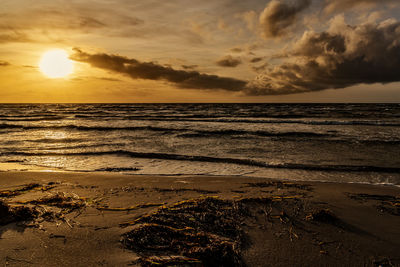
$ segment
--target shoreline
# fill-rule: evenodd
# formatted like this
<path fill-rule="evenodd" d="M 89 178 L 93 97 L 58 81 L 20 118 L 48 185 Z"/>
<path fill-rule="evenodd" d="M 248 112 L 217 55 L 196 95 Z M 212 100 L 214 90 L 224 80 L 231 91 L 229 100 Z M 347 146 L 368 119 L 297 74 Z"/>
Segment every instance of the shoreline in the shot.
<path fill-rule="evenodd" d="M 18 195 L 0 198 L 11 206 L 26 206 L 51 212 L 56 217 L 46 220 L 39 216 L 28 222 L 16 222 L 0 226 L 0 246 L 5 249 L 0 252 L 1 264 L 9 266 L 69 266 L 74 264 L 80 266 L 123 266 L 143 264 L 143 260 L 153 257 L 160 260 L 166 255 L 192 254 L 184 250 L 177 252 L 167 248 L 158 252 L 133 250 L 122 241 L 124 235 L 145 225 L 131 222 L 153 216 L 176 216 L 168 213 L 168 208 L 184 201 L 194 201 L 195 205 L 222 205 L 240 204 L 246 211 L 237 220 L 241 222 L 238 229 L 246 235 L 251 244 L 241 248 L 238 253 L 241 262 L 248 266 L 318 266 L 322 265 L 361 266 L 375 266 L 389 262 L 395 266 L 400 263 L 397 253 L 400 248 L 400 218 L 399 214 L 400 190 L 398 186 L 307 181 L 297 181 L 262 178 L 230 176 L 182 175 L 178 176 L 130 175 L 111 173 L 43 172 L 0 172 L 0 192 L 20 190 Z M 53 205 L 49 202 L 38 201 L 59 194 L 70 199 L 67 204 L 82 204 L 79 208 L 71 210 Z M 213 237 L 228 238 L 235 246 L 242 244 L 232 237 L 227 237 L 218 232 L 207 232 L 208 225 L 197 224 L 201 232 Z M 21 191 L 23 186 L 37 182 L 37 188 Z M 177 206 L 179 217 L 186 214 L 181 206 Z M 318 220 L 318 214 L 326 211 L 324 219 Z M 212 214 L 211 210 L 205 209 L 204 214 Z M 191 231 L 184 236 L 192 236 Z M 154 224 L 155 217 L 149 223 Z M 207 204 L 201 201 L 212 201 Z"/>
<path fill-rule="evenodd" d="M 354 182 L 342 181 L 320 180 L 316 179 L 308 180 L 296 178 L 288 178 L 278 177 L 279 175 L 274 172 L 272 176 L 276 177 L 254 176 L 243 174 L 189 174 L 185 173 L 179 174 L 166 174 L 140 173 L 120 171 L 86 171 L 68 170 L 64 170 L 57 168 L 50 168 L 31 165 L 26 165 L 18 163 L 8 162 L 10 163 L 0 163 L 0 173 L 66 173 L 74 175 L 79 174 L 85 175 L 86 174 L 92 175 L 119 176 L 119 175 L 126 176 L 140 176 L 144 177 L 148 176 L 157 177 L 225 177 L 234 178 L 257 179 L 267 179 L 294 182 L 326 183 L 343 184 L 362 184 L 376 186 L 392 186 L 400 188 L 400 184 L 398 184 L 387 182 L 377 182 L 377 183 L 358 181 Z M 338 175 L 347 172 L 337 171 L 330 171 L 330 173 L 337 173 Z M 26 167 L 32 168 L 28 170 Z"/>

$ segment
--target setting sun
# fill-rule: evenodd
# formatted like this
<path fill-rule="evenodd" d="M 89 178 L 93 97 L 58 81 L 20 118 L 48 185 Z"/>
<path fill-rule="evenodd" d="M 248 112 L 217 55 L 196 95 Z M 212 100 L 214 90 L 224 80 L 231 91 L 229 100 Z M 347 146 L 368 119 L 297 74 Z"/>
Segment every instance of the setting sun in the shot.
<path fill-rule="evenodd" d="M 45 75 L 50 78 L 62 78 L 67 76 L 73 72 L 73 61 L 68 58 L 68 54 L 65 50 L 57 49 L 48 51 L 43 54 L 39 63 L 39 67 L 41 71 Z"/>

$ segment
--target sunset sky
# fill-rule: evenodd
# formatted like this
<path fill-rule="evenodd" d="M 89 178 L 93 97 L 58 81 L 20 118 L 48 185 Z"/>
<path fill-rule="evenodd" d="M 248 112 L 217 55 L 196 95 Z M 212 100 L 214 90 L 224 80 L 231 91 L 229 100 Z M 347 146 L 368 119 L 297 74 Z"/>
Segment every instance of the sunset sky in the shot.
<path fill-rule="evenodd" d="M 134 0 L 2 0 L 0 6 L 0 102 L 236 102 L 400 102 L 400 1 L 396 0 L 295 0 Z M 73 63 L 73 72 L 64 77 L 50 78 L 39 66 L 43 56 L 48 50 L 61 49 L 66 51 Z"/>

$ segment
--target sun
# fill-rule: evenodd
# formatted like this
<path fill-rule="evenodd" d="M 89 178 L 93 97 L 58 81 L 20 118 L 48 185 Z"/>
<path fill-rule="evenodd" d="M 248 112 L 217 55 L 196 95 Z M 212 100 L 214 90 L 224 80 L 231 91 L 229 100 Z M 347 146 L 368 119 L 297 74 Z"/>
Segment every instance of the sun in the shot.
<path fill-rule="evenodd" d="M 41 58 L 39 63 L 39 67 L 41 71 L 45 75 L 50 78 L 62 78 L 67 76 L 73 72 L 73 61 L 69 59 L 68 53 L 64 50 L 60 49 L 53 49 L 55 50 L 50 50 L 44 53 Z"/>

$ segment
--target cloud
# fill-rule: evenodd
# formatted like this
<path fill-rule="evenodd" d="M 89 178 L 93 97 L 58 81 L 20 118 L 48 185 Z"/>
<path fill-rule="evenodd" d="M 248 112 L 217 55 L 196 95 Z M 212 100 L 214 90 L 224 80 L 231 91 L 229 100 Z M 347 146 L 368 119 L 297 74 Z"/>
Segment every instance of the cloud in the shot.
<path fill-rule="evenodd" d="M 73 33 L 100 33 L 110 36 L 132 36 L 134 30 L 138 31 L 145 22 L 122 9 L 107 9 L 101 5 L 90 6 L 84 3 L 69 3 L 61 8 L 54 3 L 49 3 L 25 7 L 20 10 L 10 10 L 6 13 L 1 14 L 0 19 L 0 43 L 17 42 L 36 42 L 52 40 L 54 36 L 60 35 L 60 30 L 65 39 Z"/>
<path fill-rule="evenodd" d="M 297 15 L 305 9 L 309 7 L 311 3 L 311 0 L 300 0 L 296 1 L 296 4 L 292 5 L 287 4 L 279 0 L 273 0 L 268 3 L 266 7 L 262 12 L 259 19 L 260 24 L 262 29 L 262 33 L 265 38 L 274 38 L 282 36 L 286 34 L 288 29 L 296 22 Z"/>
<path fill-rule="evenodd" d="M 321 32 L 306 31 L 300 39 L 296 41 L 288 51 L 283 63 L 273 66 L 265 64 L 251 68 L 259 74 L 253 81 L 249 82 L 242 80 L 200 73 L 196 71 L 178 70 L 151 62 L 141 62 L 137 60 L 116 55 L 102 54 L 89 54 L 76 48 L 72 59 L 90 64 L 95 67 L 127 75 L 134 79 L 162 80 L 172 83 L 181 88 L 206 89 L 219 89 L 251 95 L 278 95 L 299 93 L 329 89 L 345 88 L 351 86 L 361 84 L 400 82 L 400 22 L 392 19 L 377 23 L 367 23 L 356 26 L 351 26 L 346 23 L 343 16 L 337 16 L 329 22 L 329 29 Z"/>
<path fill-rule="evenodd" d="M 204 89 L 221 89 L 231 91 L 241 91 L 245 86 L 247 82 L 242 80 L 200 73 L 196 71 L 176 70 L 170 67 L 163 66 L 152 62 L 141 62 L 137 60 L 124 57 L 118 55 L 100 54 L 91 54 L 84 52 L 79 49 L 75 48 L 75 52 L 71 57 L 73 60 L 90 64 L 91 66 L 108 70 L 127 75 L 133 79 L 161 80 L 169 82 L 174 84 L 181 88 Z"/>
<path fill-rule="evenodd" d="M 31 39 L 27 37 L 27 35 L 17 32 L 14 30 L 7 33 L 4 33 L 0 34 L 0 43 L 20 42 L 22 43 L 25 42 L 30 42 L 31 40 Z"/>
<path fill-rule="evenodd" d="M 246 25 L 248 30 L 252 32 L 256 30 L 257 26 L 257 14 L 255 11 L 251 10 L 240 14 L 238 14 L 235 16 L 243 20 Z"/>
<path fill-rule="evenodd" d="M 251 59 L 250 60 L 251 63 L 255 63 L 259 62 L 263 60 L 263 57 L 255 57 Z"/>
<path fill-rule="evenodd" d="M 267 68 L 269 65 L 268 63 L 264 63 L 264 64 L 257 66 L 251 66 L 251 68 L 254 72 L 259 73 L 264 72 Z M 249 87 L 247 90 L 251 95 L 252 93 L 250 92 L 254 91 L 258 91 L 258 88 L 254 89 Z"/>
<path fill-rule="evenodd" d="M 61 11 L 57 9 L 48 9 L 44 8 L 42 9 L 33 9 L 18 13 L 13 14 L 13 13 L 4 14 L 0 20 L 0 29 L 4 30 L 8 30 L 12 29 L 17 30 L 29 30 L 38 28 L 42 30 L 47 29 L 61 29 L 84 30 L 90 30 L 98 28 L 103 28 L 108 26 L 104 19 L 100 18 L 95 18 L 94 14 L 85 14 L 84 10 L 79 13 L 66 10 Z"/>
<path fill-rule="evenodd" d="M 400 81 L 400 22 L 393 19 L 387 20 L 378 24 L 374 23 L 363 24 L 358 26 L 351 26 L 346 24 L 343 16 L 337 16 L 331 22 L 330 27 L 327 31 L 319 33 L 308 31 L 304 33 L 301 39 L 297 41 L 289 53 L 289 60 L 261 74 L 247 86 L 247 93 L 256 95 L 277 94 L 287 94 L 321 90 L 333 88 L 343 88 L 359 84 L 386 83 Z"/>
<path fill-rule="evenodd" d="M 81 28 L 102 28 L 107 26 L 105 23 L 93 18 L 89 17 L 78 17 L 74 24 L 72 21 L 69 26 L 72 28 L 78 27 Z"/>
<path fill-rule="evenodd" d="M 82 81 L 97 80 L 113 82 L 121 82 L 122 80 L 114 78 L 106 77 L 89 76 L 79 76 L 72 78 L 72 80 L 77 81 Z"/>
<path fill-rule="evenodd" d="M 200 23 L 196 21 L 190 20 L 189 23 L 190 27 L 189 30 L 190 32 L 198 37 L 200 42 L 204 42 L 206 40 L 211 40 L 212 38 L 212 34 L 206 23 Z"/>
<path fill-rule="evenodd" d="M 243 49 L 239 47 L 233 47 L 235 48 L 231 48 L 230 51 L 234 53 L 239 53 L 243 52 Z"/>
<path fill-rule="evenodd" d="M 4 67 L 12 65 L 8 62 L 4 61 L 3 61 L 0 60 L 0 67 Z"/>
<path fill-rule="evenodd" d="M 399 1 L 397 0 L 334 0 L 336 1 L 329 0 L 325 0 L 326 5 L 324 9 L 326 13 L 331 13 L 335 11 L 337 11 L 349 9 L 357 6 L 364 7 L 370 6 L 374 6 L 378 4 L 395 3 Z"/>
<path fill-rule="evenodd" d="M 198 67 L 198 65 L 181 65 L 182 68 L 186 70 L 190 70 L 194 69 Z"/>
<path fill-rule="evenodd" d="M 219 19 L 217 24 L 217 28 L 220 30 L 225 31 L 229 31 L 230 27 L 226 22 L 224 19 L 220 18 Z"/>
<path fill-rule="evenodd" d="M 235 58 L 229 55 L 219 59 L 216 63 L 217 65 L 223 67 L 235 67 L 242 63 L 243 62 L 239 59 L 241 58 Z"/>
<path fill-rule="evenodd" d="M 105 77 L 95 77 L 95 79 L 97 79 L 107 81 L 115 82 L 119 82 L 122 80 L 113 78 Z"/>

